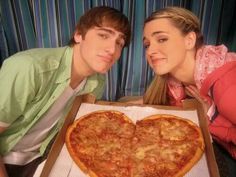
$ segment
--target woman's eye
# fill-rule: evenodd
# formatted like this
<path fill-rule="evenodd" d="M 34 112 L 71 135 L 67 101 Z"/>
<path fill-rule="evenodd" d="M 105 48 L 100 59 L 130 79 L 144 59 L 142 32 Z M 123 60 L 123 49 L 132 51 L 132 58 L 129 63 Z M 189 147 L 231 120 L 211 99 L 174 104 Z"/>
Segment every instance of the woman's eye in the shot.
<path fill-rule="evenodd" d="M 168 40 L 167 38 L 162 38 L 157 40 L 159 41 L 157 42 L 162 43 Z"/>

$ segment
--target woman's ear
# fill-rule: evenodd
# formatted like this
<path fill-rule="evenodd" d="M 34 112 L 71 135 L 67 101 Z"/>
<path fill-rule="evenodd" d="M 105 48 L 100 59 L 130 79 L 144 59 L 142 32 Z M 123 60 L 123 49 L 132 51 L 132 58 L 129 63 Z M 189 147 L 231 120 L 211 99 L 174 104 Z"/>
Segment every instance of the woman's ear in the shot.
<path fill-rule="evenodd" d="M 195 48 L 196 42 L 196 33 L 194 32 L 189 32 L 185 37 L 185 43 L 186 49 L 191 49 Z"/>
<path fill-rule="evenodd" d="M 77 30 L 74 34 L 74 40 L 76 43 L 80 43 L 82 40 L 82 36 Z"/>

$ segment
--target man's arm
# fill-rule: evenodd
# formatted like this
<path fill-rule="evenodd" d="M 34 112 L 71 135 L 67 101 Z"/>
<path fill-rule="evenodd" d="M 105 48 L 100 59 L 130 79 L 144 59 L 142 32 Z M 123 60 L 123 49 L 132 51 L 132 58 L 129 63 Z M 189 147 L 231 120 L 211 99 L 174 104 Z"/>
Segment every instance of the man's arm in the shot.
<path fill-rule="evenodd" d="M 3 177 L 8 177 L 5 166 L 3 162 L 1 155 L 0 158 L 0 176 Z M 0 127 L 0 134 L 6 129 L 4 127 Z"/>
<path fill-rule="evenodd" d="M 3 177 L 8 177 L 8 175 L 5 168 L 4 164 L 1 157 L 0 158 L 0 176 Z"/>
<path fill-rule="evenodd" d="M 8 61 L 4 62 L 0 71 L 0 91 L 1 89 L 0 96 L 0 136 L 8 126 L 20 116 L 24 110 L 28 102 L 32 100 L 34 96 L 34 92 L 32 84 L 33 79 L 33 68 L 25 65 L 28 63 L 22 63 L 19 57 L 13 60 L 9 59 Z M 8 177 L 4 163 L 2 158 L 0 155 L 0 177 Z M 19 58 L 19 62 L 15 61 Z"/>
<path fill-rule="evenodd" d="M 0 71 L 0 91 L 1 89 L 0 96 L 0 122 L 5 123 L 7 127 L 8 126 L 13 122 L 21 115 L 25 108 L 28 103 L 34 99 L 35 93 L 34 77 L 35 69 L 30 62 L 21 62 L 21 58 L 13 57 L 13 59 L 8 59 L 4 62 Z"/>

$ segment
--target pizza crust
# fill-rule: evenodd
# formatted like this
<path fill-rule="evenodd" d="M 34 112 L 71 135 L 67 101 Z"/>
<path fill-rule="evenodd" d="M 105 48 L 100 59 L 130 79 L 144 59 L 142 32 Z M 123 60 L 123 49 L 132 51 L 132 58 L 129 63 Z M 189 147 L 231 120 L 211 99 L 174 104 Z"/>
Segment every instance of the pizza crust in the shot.
<path fill-rule="evenodd" d="M 181 170 L 177 173 L 175 177 L 181 177 L 185 175 L 195 164 L 199 161 L 203 154 L 203 150 L 201 148 L 197 148 L 197 151 L 196 151 L 194 156 Z"/>
<path fill-rule="evenodd" d="M 133 121 L 123 113 L 115 110 L 97 110 L 99 111 L 95 111 L 87 114 L 83 116 L 76 120 L 75 121 L 74 123 L 77 122 L 76 124 L 83 120 L 84 118 L 85 120 L 88 116 L 99 113 L 109 113 L 107 112 L 112 113 L 119 115 L 120 117 L 120 118 L 124 119 L 124 120 L 129 122 L 132 123 L 133 123 Z"/>
<path fill-rule="evenodd" d="M 79 167 L 83 172 L 87 174 L 88 172 L 89 174 L 89 171 L 87 167 L 83 164 L 77 156 L 75 152 L 72 150 L 73 148 L 71 145 L 70 141 L 70 137 L 71 133 L 76 126 L 78 122 L 79 121 L 75 121 L 74 123 L 70 125 L 70 126 L 67 130 L 66 136 L 65 139 L 66 146 L 70 155 L 73 160 Z M 98 176 L 93 176 L 96 177 Z"/>

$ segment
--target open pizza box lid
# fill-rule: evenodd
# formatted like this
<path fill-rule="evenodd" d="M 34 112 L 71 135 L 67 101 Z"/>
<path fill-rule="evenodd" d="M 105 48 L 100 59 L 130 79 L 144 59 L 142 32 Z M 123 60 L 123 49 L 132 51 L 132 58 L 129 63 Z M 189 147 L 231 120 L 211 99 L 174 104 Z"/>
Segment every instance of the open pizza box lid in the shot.
<path fill-rule="evenodd" d="M 183 108 L 168 106 L 161 106 L 141 105 L 137 105 L 129 103 L 119 102 L 115 102 L 99 101 L 95 102 L 95 97 L 92 95 L 85 95 L 83 96 L 79 96 L 75 99 L 72 107 L 70 111 L 67 116 L 63 126 L 61 130 L 58 134 L 53 144 L 48 156 L 47 160 L 40 165 L 35 174 L 34 177 L 51 177 L 58 176 L 65 177 L 63 176 L 72 177 L 82 177 L 76 172 L 73 176 L 69 175 L 71 169 L 70 167 L 66 175 L 62 175 L 62 173 L 54 174 L 55 170 L 58 171 L 57 163 L 65 163 L 68 167 L 68 163 L 63 159 L 62 154 L 67 150 L 65 146 L 65 137 L 66 131 L 69 125 L 79 116 L 82 108 L 89 107 L 86 113 L 95 111 L 97 109 L 112 109 L 117 108 L 118 111 L 137 109 L 141 112 L 147 112 L 158 110 L 158 113 L 168 113 L 180 116 L 187 114 L 187 116 L 195 113 L 195 116 L 202 131 L 205 143 L 205 150 L 203 160 L 201 158 L 201 162 L 200 168 L 195 168 L 195 175 L 195 177 L 197 172 L 199 174 L 196 176 L 203 176 L 220 177 L 212 145 L 212 141 L 207 127 L 207 119 L 204 115 L 201 106 L 194 100 L 185 101 Z M 194 176 L 187 173 L 186 177 Z M 78 167 L 74 164 L 74 169 Z M 66 168 L 62 169 L 65 170 Z"/>

